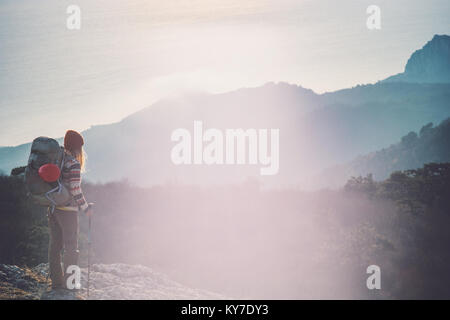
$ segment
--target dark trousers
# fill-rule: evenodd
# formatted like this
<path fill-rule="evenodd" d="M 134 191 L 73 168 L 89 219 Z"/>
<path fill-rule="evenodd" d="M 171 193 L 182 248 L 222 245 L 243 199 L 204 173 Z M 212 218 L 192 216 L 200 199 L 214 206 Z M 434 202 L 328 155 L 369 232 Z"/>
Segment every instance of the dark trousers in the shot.
<path fill-rule="evenodd" d="M 78 249 L 78 212 L 72 211 L 65 211 L 56 209 L 55 208 L 53 214 L 49 208 L 49 215 L 48 219 L 50 232 L 49 255 L 49 267 L 50 277 L 52 281 L 52 288 L 62 287 L 66 288 L 66 277 L 65 272 L 70 265 L 78 265 L 79 250 Z M 64 251 L 63 255 L 64 273 L 61 264 L 61 258 L 63 249 Z"/>

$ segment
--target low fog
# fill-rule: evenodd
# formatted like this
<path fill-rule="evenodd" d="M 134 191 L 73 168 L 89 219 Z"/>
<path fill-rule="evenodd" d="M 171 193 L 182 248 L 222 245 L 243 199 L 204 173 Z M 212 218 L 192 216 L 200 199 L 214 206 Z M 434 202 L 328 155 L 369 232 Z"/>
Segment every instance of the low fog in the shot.
<path fill-rule="evenodd" d="M 428 228 L 422 217 L 412 220 L 401 213 L 390 203 L 340 191 L 303 192 L 299 190 L 261 190 L 257 182 L 250 180 L 246 184 L 208 188 L 173 185 L 143 189 L 131 186 L 125 182 L 102 185 L 85 185 L 86 191 L 97 204 L 93 235 L 95 260 L 106 263 L 121 262 L 146 265 L 165 273 L 178 282 L 193 287 L 215 291 L 230 297 L 254 299 L 380 298 L 413 297 L 426 289 L 420 282 L 424 280 L 417 262 L 422 251 L 416 244 L 421 240 L 414 236 L 418 228 Z M 366 268 L 373 264 L 381 266 L 383 290 L 369 291 L 366 286 Z"/>

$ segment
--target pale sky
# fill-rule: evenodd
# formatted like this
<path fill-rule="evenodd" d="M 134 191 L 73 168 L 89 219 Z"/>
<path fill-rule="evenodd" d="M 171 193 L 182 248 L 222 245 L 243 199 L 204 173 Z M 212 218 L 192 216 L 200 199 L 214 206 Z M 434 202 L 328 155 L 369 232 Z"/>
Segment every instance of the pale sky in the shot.
<path fill-rule="evenodd" d="M 281 81 L 297 84 L 320 93 L 377 81 L 402 71 L 407 60 L 413 51 L 420 48 L 436 34 L 450 34 L 450 0 L 413 1 L 317 0 L 234 0 L 154 1 L 132 0 L 75 0 L 1 0 L 0 5 L 0 146 L 15 145 L 27 142 L 40 135 L 59 137 L 69 128 L 83 130 L 93 125 L 115 122 L 165 96 L 192 90 L 215 93 Z M 69 4 L 77 4 L 81 9 L 81 30 L 66 29 L 66 9 Z M 366 8 L 373 3 L 381 8 L 381 30 L 368 30 Z"/>

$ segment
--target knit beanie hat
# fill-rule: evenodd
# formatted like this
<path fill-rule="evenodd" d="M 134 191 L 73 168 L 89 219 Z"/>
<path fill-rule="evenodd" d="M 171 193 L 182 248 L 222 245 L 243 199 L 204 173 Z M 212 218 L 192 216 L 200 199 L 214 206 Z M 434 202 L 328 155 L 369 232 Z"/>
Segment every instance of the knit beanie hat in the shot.
<path fill-rule="evenodd" d="M 70 151 L 79 150 L 84 144 L 84 140 L 80 133 L 76 131 L 72 130 L 68 130 L 65 135 L 64 142 L 64 147 L 65 149 Z"/>

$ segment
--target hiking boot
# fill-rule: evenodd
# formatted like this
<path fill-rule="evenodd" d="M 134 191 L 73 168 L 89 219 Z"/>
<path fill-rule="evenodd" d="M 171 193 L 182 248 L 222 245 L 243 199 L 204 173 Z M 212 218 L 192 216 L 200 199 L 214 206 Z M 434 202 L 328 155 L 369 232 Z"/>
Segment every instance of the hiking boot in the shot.
<path fill-rule="evenodd" d="M 67 289 L 62 285 L 51 285 L 50 288 L 52 290 L 58 290 Z"/>

